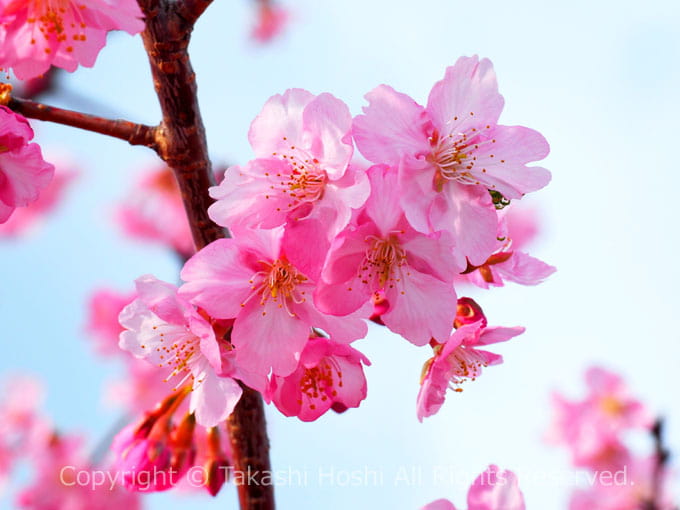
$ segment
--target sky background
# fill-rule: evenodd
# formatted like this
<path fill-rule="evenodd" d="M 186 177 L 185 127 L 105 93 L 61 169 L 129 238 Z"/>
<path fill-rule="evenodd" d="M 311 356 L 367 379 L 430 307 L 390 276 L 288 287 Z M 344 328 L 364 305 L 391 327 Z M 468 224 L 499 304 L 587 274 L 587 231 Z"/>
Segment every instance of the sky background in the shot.
<path fill-rule="evenodd" d="M 249 124 L 270 96 L 293 86 L 336 95 L 360 114 L 364 94 L 383 82 L 424 104 L 430 88 L 459 56 L 476 54 L 492 59 L 506 104 L 501 123 L 526 125 L 542 132 L 551 144 L 551 154 L 543 163 L 554 175 L 548 188 L 524 200 L 539 210 L 544 233 L 530 251 L 559 269 L 545 284 L 531 289 L 514 285 L 486 292 L 473 291 L 492 325 L 525 325 L 527 333 L 494 349 L 505 356 L 505 364 L 490 368 L 461 394 L 450 394 L 441 411 L 421 425 L 415 418 L 419 373 L 428 353 L 376 327 L 357 345 L 374 363 L 367 371 L 370 395 L 360 408 L 305 424 L 268 409 L 273 468 L 307 473 L 308 484 L 276 487 L 279 508 L 416 508 L 443 496 L 463 507 L 468 484 L 491 462 L 518 472 L 528 509 L 565 509 L 570 486 L 541 478 L 558 476 L 570 467 L 565 452 L 546 446 L 542 438 L 550 421 L 549 394 L 556 389 L 579 395 L 585 368 L 595 362 L 623 373 L 633 390 L 656 413 L 667 416 L 669 443 L 680 452 L 680 335 L 677 207 L 679 184 L 677 119 L 680 115 L 680 3 L 669 1 L 574 1 L 563 3 L 527 0 L 485 2 L 356 0 L 333 2 L 299 0 L 288 5 L 292 19 L 284 36 L 267 47 L 256 47 L 247 39 L 253 12 L 250 2 L 221 0 L 211 6 L 196 27 L 191 50 L 213 162 L 243 163 L 252 156 L 246 137 Z M 140 274 L 151 273 L 169 281 L 177 280 L 178 266 L 169 252 L 126 240 L 115 227 L 111 212 L 139 175 L 156 162 L 151 152 L 91 133 L 35 122 L 36 138 L 48 154 L 62 154 L 76 162 L 81 174 L 57 213 L 33 237 L 0 244 L 1 376 L 24 371 L 39 376 L 49 388 L 46 409 L 62 431 L 83 431 L 95 444 L 119 419 L 119 411 L 103 400 L 103 391 L 121 367 L 97 356 L 84 333 L 85 304 L 92 290 L 103 285 L 126 291 Z M 159 112 L 140 38 L 116 33 L 93 68 L 62 77 L 63 91 L 47 98 L 53 104 L 155 125 Z M 235 508 L 235 490 L 227 486 L 218 498 L 181 499 L 176 493 L 149 496 L 146 509 Z M 345 472 L 369 473 L 358 487 L 341 486 Z M 422 479 L 403 480 L 412 468 L 422 470 Z M 10 508 L 5 492 L 0 509 Z"/>

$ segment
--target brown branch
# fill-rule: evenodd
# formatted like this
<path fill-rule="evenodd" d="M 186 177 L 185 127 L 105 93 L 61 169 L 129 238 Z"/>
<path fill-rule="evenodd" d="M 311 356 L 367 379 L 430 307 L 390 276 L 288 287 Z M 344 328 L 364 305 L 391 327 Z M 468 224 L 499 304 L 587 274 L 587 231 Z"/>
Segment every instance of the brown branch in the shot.
<path fill-rule="evenodd" d="M 187 23 L 194 24 L 212 2 L 214 0 L 180 0 L 177 6 L 177 14 L 184 19 Z"/>
<path fill-rule="evenodd" d="M 193 24 L 210 2 L 203 0 L 187 0 L 180 4 L 166 0 L 138 0 L 146 18 L 146 29 L 142 34 L 163 116 L 158 136 L 158 153 L 173 171 L 178 182 L 194 240 L 197 250 L 228 234 L 208 218 L 207 209 L 212 202 L 207 190 L 214 182 L 204 129 L 197 100 L 197 90 L 195 77 L 187 51 Z M 227 422 L 234 459 L 234 473 L 246 475 L 237 477 L 239 497 L 242 510 L 274 510 L 273 486 L 268 482 L 270 473 L 269 448 L 262 399 L 259 393 L 242 385 L 244 394 Z"/>
<path fill-rule="evenodd" d="M 670 452 L 665 445 L 664 438 L 664 423 L 663 418 L 658 418 L 654 423 L 651 432 L 654 442 L 655 453 L 654 456 L 655 461 L 653 466 L 650 501 L 643 502 L 643 510 L 661 510 L 663 506 L 664 496 L 664 479 L 666 475 L 666 467 L 670 456 Z"/>
<path fill-rule="evenodd" d="M 12 110 L 28 118 L 52 122 L 102 134 L 124 140 L 133 145 L 143 145 L 156 150 L 157 146 L 156 140 L 157 128 L 124 120 L 114 120 L 95 116 L 70 110 L 63 109 L 36 102 L 29 100 L 11 97 L 5 104 Z"/>

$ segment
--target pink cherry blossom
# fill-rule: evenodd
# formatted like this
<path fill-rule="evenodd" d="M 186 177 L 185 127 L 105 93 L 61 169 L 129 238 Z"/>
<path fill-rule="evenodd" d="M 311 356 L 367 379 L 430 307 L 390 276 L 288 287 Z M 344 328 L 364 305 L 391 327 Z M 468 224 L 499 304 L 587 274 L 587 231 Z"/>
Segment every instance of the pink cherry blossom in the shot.
<path fill-rule="evenodd" d="M 273 376 L 265 396 L 268 401 L 273 401 L 277 408 L 286 416 L 296 416 L 303 421 L 314 421 L 338 403 L 342 409 L 358 407 L 361 401 L 366 397 L 367 387 L 362 364 L 370 365 L 368 359 L 358 351 L 347 345 L 336 343 L 323 337 L 314 337 L 309 340 L 301 354 L 299 365 L 293 373 L 285 377 Z"/>
<path fill-rule="evenodd" d="M 449 236 L 444 233 L 425 235 L 414 230 L 407 221 L 399 204 L 396 171 L 388 166 L 376 165 L 368 170 L 372 191 L 364 209 L 358 214 L 355 222 L 335 239 L 324 268 L 319 286 L 315 294 L 315 301 L 321 310 L 327 313 L 343 315 L 353 312 L 370 300 L 371 296 L 383 291 L 390 308 L 379 317 L 387 327 L 417 345 L 425 345 L 433 338 L 443 341 L 449 337 L 455 316 L 457 300 L 453 286 L 453 276 L 461 270 L 453 262 L 453 246 Z"/>
<path fill-rule="evenodd" d="M 466 257 L 473 265 L 481 265 L 495 249 L 497 224 L 496 212 L 488 190 L 500 193 L 508 199 L 520 199 L 525 193 L 543 188 L 550 180 L 550 173 L 543 168 L 525 166 L 530 162 L 543 159 L 550 149 L 544 138 L 537 132 L 521 126 L 504 126 L 496 124 L 503 106 L 503 97 L 498 93 L 495 75 L 490 60 L 475 57 L 460 57 L 454 66 L 447 68 L 444 79 L 436 83 L 429 96 L 427 107 L 422 107 L 410 98 L 385 85 L 379 86 L 366 96 L 369 102 L 362 115 L 355 118 L 353 133 L 359 149 L 370 161 L 399 167 L 401 202 L 410 223 L 418 230 L 426 233 L 439 230 L 448 230 L 454 235 L 457 248 L 457 263 L 464 266 Z"/>
<path fill-rule="evenodd" d="M 315 277 L 332 238 L 349 223 L 353 210 L 358 208 L 365 202 L 369 192 L 368 182 L 362 168 L 350 164 L 353 152 L 351 133 L 352 119 L 347 106 L 341 101 L 326 93 L 315 96 L 302 89 L 292 89 L 269 99 L 251 125 L 249 139 L 257 158 L 242 166 L 235 166 L 228 169 L 220 186 L 211 189 L 211 196 L 217 200 L 209 209 L 210 216 L 216 223 L 230 228 L 237 226 L 269 229 L 286 224 L 286 235 L 296 239 L 305 239 L 304 248 L 288 254 L 293 261 Z"/>
<path fill-rule="evenodd" d="M 127 329 L 120 336 L 120 347 L 153 364 L 171 370 L 165 380 L 173 380 L 177 389 L 188 380 L 192 387 L 190 411 L 196 413 L 197 422 L 206 427 L 214 426 L 227 418 L 240 398 L 242 391 L 238 383 L 232 377 L 234 373 L 225 373 L 222 361 L 221 347 L 210 323 L 197 309 L 176 294 L 176 287 L 149 276 L 143 276 L 136 281 L 138 298 L 123 309 L 120 315 L 120 324 Z"/>
<path fill-rule="evenodd" d="M 141 505 L 138 495 L 126 491 L 120 485 L 107 483 L 95 486 L 78 483 L 77 474 L 81 472 L 92 473 L 96 470 L 104 477 L 108 475 L 115 480 L 114 474 L 99 466 L 93 466 L 88 460 L 80 438 L 51 434 L 45 441 L 41 449 L 41 454 L 35 461 L 36 476 L 31 485 L 21 490 L 17 497 L 16 507 L 25 510 L 121 510 L 139 510 Z"/>
<path fill-rule="evenodd" d="M 36 77 L 46 72 L 52 65 L 73 72 L 80 65 L 92 67 L 99 52 L 105 44 L 107 32 L 113 30 L 123 30 L 134 35 L 144 29 L 141 10 L 135 0 L 50 0 L 0 0 L 0 66 L 6 69 L 12 68 L 17 78 L 24 80 Z"/>
<path fill-rule="evenodd" d="M 180 288 L 180 294 L 202 308 L 213 317 L 223 319 L 235 319 L 231 336 L 239 366 L 254 373 L 266 376 L 272 369 L 275 375 L 286 376 L 292 373 L 296 368 L 312 327 L 321 328 L 338 342 L 349 342 L 364 336 L 367 330 L 365 322 L 354 316 L 339 318 L 325 315 L 318 311 L 312 300 L 315 282 L 300 270 L 288 259 L 283 240 L 283 228 L 269 230 L 233 229 L 234 238 L 217 240 L 201 250 L 187 262 L 181 272 L 181 277 L 186 283 Z"/>
<path fill-rule="evenodd" d="M 25 118 L 16 114 L 4 106 L 0 106 L 0 224 L 6 222 L 17 207 L 24 207 L 38 200 L 41 191 L 49 185 L 54 173 L 54 167 L 43 160 L 40 148 L 36 143 L 28 143 L 33 137 L 33 132 Z"/>
<path fill-rule="evenodd" d="M 491 465 L 477 477 L 469 489 L 467 497 L 467 510 L 525 510 L 525 505 L 523 495 L 519 488 L 517 476 L 510 470 L 500 470 L 496 465 Z M 455 506 L 449 501 L 445 499 L 439 499 L 425 506 L 420 510 L 456 510 Z"/>
<path fill-rule="evenodd" d="M 103 355 L 116 355 L 121 352 L 118 345 L 120 335 L 124 330 L 118 319 L 122 309 L 136 299 L 136 293 L 132 292 L 125 293 L 105 288 L 96 290 L 89 298 L 86 330 L 96 342 L 97 351 Z"/>
<path fill-rule="evenodd" d="M 29 234 L 41 223 L 47 219 L 48 214 L 52 212 L 58 205 L 67 187 L 76 176 L 76 172 L 58 168 L 51 182 L 41 193 L 37 201 L 28 206 L 17 209 L 12 215 L 8 221 L 0 225 L 0 237 L 16 237 Z"/>
<path fill-rule="evenodd" d="M 622 465 L 627 461 L 629 454 L 622 441 L 622 435 L 625 431 L 633 429 L 648 429 L 652 423 L 650 414 L 641 402 L 631 396 L 622 378 L 616 374 L 599 367 L 592 367 L 586 372 L 587 396 L 579 400 L 570 400 L 557 393 L 553 393 L 554 420 L 548 438 L 552 442 L 565 444 L 571 451 L 573 465 L 598 469 L 606 469 Z"/>
<path fill-rule="evenodd" d="M 426 364 L 417 401 L 417 415 L 419 420 L 433 415 L 440 409 L 444 401 L 448 389 L 458 392 L 462 391 L 461 385 L 467 380 L 475 380 L 481 373 L 483 367 L 502 363 L 502 356 L 480 349 L 480 347 L 508 340 L 524 332 L 524 327 L 486 327 L 485 321 L 480 321 L 460 326 L 451 336 L 446 343 L 434 346 L 435 354 Z"/>
<path fill-rule="evenodd" d="M 275 5 L 269 0 L 258 0 L 256 22 L 252 29 L 251 34 L 252 39 L 260 43 L 266 43 L 270 42 L 281 34 L 289 18 L 288 12 L 282 7 Z"/>
<path fill-rule="evenodd" d="M 632 458 L 614 470 L 604 471 L 608 475 L 603 478 L 597 473 L 592 475 L 593 483 L 587 488 L 574 491 L 570 497 L 568 510 L 638 510 L 648 508 L 654 508 L 658 510 L 672 510 L 678 507 L 672 502 L 671 483 L 674 481 L 670 471 L 662 472 L 660 487 L 655 491 L 653 480 L 656 458 Z M 656 506 L 649 506 L 654 497 Z"/>
<path fill-rule="evenodd" d="M 466 281 L 474 284 L 482 288 L 488 288 L 492 286 L 503 286 L 506 281 L 510 281 L 525 285 L 535 285 L 540 283 L 557 270 L 553 267 L 520 250 L 535 236 L 537 229 L 535 212 L 515 208 L 514 204 L 500 212 L 499 230 L 497 236 L 497 247 L 484 263 L 478 266 L 469 265 L 465 272 L 458 277 L 456 281 Z"/>
<path fill-rule="evenodd" d="M 118 208 L 117 219 L 126 234 L 139 240 L 158 242 L 173 249 L 183 257 L 188 258 L 194 251 L 194 244 L 178 186 L 170 168 L 164 166 L 144 174 L 141 180 L 128 195 L 122 205 Z"/>

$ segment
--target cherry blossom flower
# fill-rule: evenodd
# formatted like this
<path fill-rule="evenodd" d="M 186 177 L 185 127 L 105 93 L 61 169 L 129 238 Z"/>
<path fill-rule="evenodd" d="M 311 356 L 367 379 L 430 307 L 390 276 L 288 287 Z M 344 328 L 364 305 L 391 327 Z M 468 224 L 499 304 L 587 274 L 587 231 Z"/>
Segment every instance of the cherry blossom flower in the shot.
<path fill-rule="evenodd" d="M 444 401 L 448 389 L 458 392 L 462 391 L 461 385 L 467 380 L 474 380 L 482 373 L 482 368 L 502 362 L 502 356 L 480 349 L 480 347 L 508 340 L 524 332 L 524 327 L 486 327 L 485 322 L 481 320 L 476 322 L 460 326 L 451 336 L 447 342 L 434 347 L 435 355 L 425 364 L 421 386 L 417 399 L 417 415 L 419 420 L 433 415 L 440 409 Z"/>
<path fill-rule="evenodd" d="M 121 311 L 137 297 L 135 292 L 124 293 L 106 288 L 102 288 L 93 292 L 89 299 L 87 323 L 85 329 L 96 342 L 97 351 L 103 355 L 112 355 L 121 353 L 119 346 L 118 346 L 120 335 L 124 330 L 118 319 Z"/>
<path fill-rule="evenodd" d="M 599 367 L 591 367 L 586 373 L 586 381 L 588 392 L 584 399 L 573 401 L 565 398 L 558 393 L 553 393 L 554 420 L 548 438 L 551 442 L 565 444 L 570 449 L 573 465 L 598 469 L 620 466 L 626 462 L 629 454 L 622 441 L 622 435 L 626 430 L 641 429 L 649 429 L 652 424 L 651 416 L 641 402 L 631 396 L 622 378 L 616 374 Z"/>
<path fill-rule="evenodd" d="M 272 369 L 275 375 L 286 376 L 295 371 L 312 327 L 321 328 L 338 342 L 349 342 L 364 336 L 368 326 L 357 317 L 368 316 L 368 312 L 360 311 L 359 315 L 340 318 L 325 315 L 318 311 L 312 300 L 315 282 L 290 262 L 283 241 L 283 228 L 268 230 L 233 229 L 233 239 L 220 239 L 204 248 L 188 260 L 181 272 L 181 277 L 186 283 L 180 288 L 180 294 L 205 310 L 210 316 L 220 319 L 235 319 L 231 337 L 238 366 L 255 374 L 266 376 Z"/>
<path fill-rule="evenodd" d="M 182 376 L 174 387 L 179 388 L 188 380 L 193 389 L 190 402 L 190 411 L 196 413 L 197 422 L 206 427 L 211 427 L 226 419 L 240 398 L 242 391 L 238 383 L 231 377 L 236 374 L 225 371 L 220 347 L 211 324 L 197 309 L 176 294 L 176 287 L 149 276 L 144 276 L 136 280 L 138 298 L 122 310 L 119 321 L 126 329 L 120 336 L 120 347 L 136 356 L 162 368 L 171 369 L 166 379 L 170 380 L 177 376 Z"/>
<path fill-rule="evenodd" d="M 364 114 L 355 118 L 353 134 L 360 152 L 373 163 L 386 163 L 399 168 L 401 202 L 409 221 L 415 229 L 427 233 L 439 230 L 448 230 L 455 236 L 457 263 L 464 266 L 467 258 L 473 265 L 482 265 L 496 248 L 497 215 L 489 190 L 500 194 L 507 199 L 517 199 L 546 185 L 550 179 L 550 173 L 541 167 L 526 167 L 528 162 L 543 159 L 550 149 L 544 138 L 537 132 L 521 126 L 503 126 L 497 124 L 504 100 L 497 90 L 496 78 L 489 60 L 475 57 L 460 57 L 455 65 L 447 69 L 443 80 L 435 84 L 429 96 L 427 107 L 422 107 L 407 96 L 385 85 L 381 85 L 366 95 L 370 105 L 364 109 Z"/>
<path fill-rule="evenodd" d="M 9 220 L 4 223 L 0 224 L 0 237 L 17 237 L 22 235 L 26 235 L 32 231 L 42 222 L 47 219 L 48 214 L 54 210 L 60 201 L 67 187 L 76 176 L 76 172 L 67 170 L 62 170 L 58 168 L 51 182 L 41 193 L 37 201 L 26 207 L 22 207 L 14 211 Z"/>
<path fill-rule="evenodd" d="M 48 186 L 54 174 L 54 167 L 43 160 L 40 148 L 36 143 L 28 143 L 33 137 L 33 132 L 25 118 L 16 114 L 4 106 L 0 106 L 0 224 L 6 222 L 17 207 L 24 207 L 36 201 L 42 190 Z"/>
<path fill-rule="evenodd" d="M 349 165 L 353 152 L 351 133 L 352 120 L 347 106 L 341 101 L 326 93 L 315 96 L 302 89 L 290 89 L 282 95 L 276 95 L 269 99 L 251 125 L 249 139 L 257 158 L 243 166 L 236 166 L 228 169 L 220 186 L 211 189 L 211 196 L 217 200 L 209 209 L 210 216 L 216 223 L 231 228 L 238 225 L 255 228 L 272 228 L 286 224 L 287 235 L 308 241 L 300 249 L 291 251 L 287 256 L 311 276 L 316 276 L 332 238 L 350 222 L 352 210 L 358 208 L 365 202 L 369 192 L 368 182 L 363 171 L 355 165 Z"/>
<path fill-rule="evenodd" d="M 358 351 L 347 345 L 336 343 L 329 339 L 318 337 L 314 337 L 309 340 L 301 354 L 299 365 L 293 373 L 285 377 L 273 376 L 264 397 L 269 401 L 273 401 L 277 408 L 286 416 L 296 416 L 303 421 L 314 421 L 335 405 L 343 409 L 358 407 L 361 401 L 366 397 L 367 387 L 362 364 L 370 365 L 368 359 Z"/>
<path fill-rule="evenodd" d="M 516 209 L 513 205 L 503 210 L 500 215 L 499 231 L 497 235 L 497 247 L 484 263 L 479 266 L 468 265 L 467 269 L 458 277 L 456 281 L 466 281 L 474 284 L 482 288 L 488 288 L 492 286 L 503 286 L 506 281 L 510 281 L 525 285 L 535 285 L 540 283 L 557 270 L 555 268 L 521 250 L 535 235 L 537 228 L 535 214 L 531 211 Z"/>
<path fill-rule="evenodd" d="M 138 495 L 128 492 L 116 483 L 111 484 L 108 480 L 115 479 L 114 475 L 101 467 L 92 465 L 88 460 L 80 439 L 74 436 L 61 436 L 52 433 L 45 441 L 41 449 L 41 455 L 36 458 L 35 467 L 37 473 L 34 481 L 17 495 L 16 507 L 25 510 L 54 510 L 58 509 L 81 510 L 140 510 L 141 504 Z M 102 477 L 110 476 L 105 484 L 95 485 L 79 483 L 77 476 L 81 472 L 93 473 L 95 471 L 100 472 Z"/>
<path fill-rule="evenodd" d="M 407 221 L 400 207 L 396 172 L 390 167 L 379 165 L 370 168 L 368 172 L 372 191 L 364 209 L 358 214 L 355 222 L 335 239 L 322 273 L 322 278 L 315 294 L 315 301 L 322 311 L 337 315 L 343 315 L 356 311 L 374 295 L 383 291 L 390 308 L 379 316 L 387 327 L 417 345 L 426 345 L 432 337 L 442 342 L 449 337 L 455 316 L 457 300 L 453 286 L 453 276 L 461 270 L 453 264 L 453 246 L 449 236 L 444 233 L 425 235 L 414 230 Z"/>
<path fill-rule="evenodd" d="M 251 34 L 252 39 L 260 43 L 266 43 L 270 42 L 281 34 L 289 18 L 288 12 L 283 8 L 274 4 L 269 0 L 258 0 L 256 22 L 252 29 Z"/>
<path fill-rule="evenodd" d="M 140 181 L 128 195 L 123 203 L 117 210 L 117 219 L 126 234 L 133 238 L 149 241 L 159 242 L 172 248 L 183 257 L 188 258 L 194 251 L 194 244 L 178 186 L 171 170 L 167 167 L 163 166 L 145 174 Z"/>
<path fill-rule="evenodd" d="M 17 78 L 24 80 L 36 77 L 48 71 L 51 65 L 73 72 L 80 65 L 92 67 L 99 52 L 105 44 L 107 31 L 123 30 L 131 34 L 140 33 L 144 28 L 141 10 L 135 0 L 49 0 L 0 0 L 0 66 L 6 69 L 12 68 Z"/>
<path fill-rule="evenodd" d="M 511 470 L 500 470 L 496 465 L 491 465 L 477 477 L 468 491 L 467 500 L 467 510 L 525 510 L 525 505 L 523 495 L 519 488 L 517 477 Z M 445 499 L 439 499 L 425 506 L 420 510 L 456 510 L 455 506 L 449 501 Z"/>

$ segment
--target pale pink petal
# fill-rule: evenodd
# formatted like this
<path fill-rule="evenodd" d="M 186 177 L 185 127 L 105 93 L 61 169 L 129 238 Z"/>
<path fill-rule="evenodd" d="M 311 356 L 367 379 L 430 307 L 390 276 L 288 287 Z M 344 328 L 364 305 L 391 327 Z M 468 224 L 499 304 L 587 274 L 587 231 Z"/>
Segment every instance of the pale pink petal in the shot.
<path fill-rule="evenodd" d="M 218 377 L 213 370 L 208 370 L 199 375 L 201 382 L 195 382 L 190 402 L 190 412 L 195 412 L 197 423 L 207 428 L 215 426 L 222 422 L 229 416 L 240 399 L 242 392 L 240 385 L 233 379 L 226 377 Z M 198 376 L 195 381 L 199 381 Z"/>
<path fill-rule="evenodd" d="M 400 196 L 398 184 L 398 176 L 396 168 L 385 165 L 375 165 L 367 170 L 371 188 L 371 194 L 366 203 L 366 212 L 376 225 L 382 235 L 388 235 L 395 229 L 403 214 L 400 204 Z"/>
<path fill-rule="evenodd" d="M 488 327 L 483 330 L 476 341 L 475 340 L 474 345 L 488 345 L 506 341 L 525 332 L 525 327 Z"/>
<path fill-rule="evenodd" d="M 440 499 L 432 502 L 428 504 L 421 508 L 421 510 L 456 510 L 455 506 L 449 501 L 445 499 Z"/>
<path fill-rule="evenodd" d="M 517 477 L 514 473 L 508 470 L 500 470 L 496 465 L 490 465 L 488 469 L 484 472 L 475 480 L 468 493 L 468 510 L 525 510 L 525 505 L 523 495 L 519 488 Z"/>
<path fill-rule="evenodd" d="M 363 108 L 364 114 L 354 118 L 353 133 L 358 149 L 369 161 L 397 166 L 402 156 L 407 155 L 414 157 L 426 154 L 431 150 L 428 139 L 431 129 L 431 125 L 428 116 L 423 108 L 406 95 L 398 92 L 386 85 L 380 85 L 366 95 L 369 105 Z"/>
<path fill-rule="evenodd" d="M 556 268 L 523 252 L 514 251 L 512 255 L 506 262 L 496 265 L 495 268 L 504 279 L 525 285 L 535 285 L 540 283 L 556 271 Z"/>
<path fill-rule="evenodd" d="M 186 282 L 180 289 L 179 294 L 187 299 L 203 308 L 213 317 L 226 319 L 233 318 L 241 311 L 241 305 L 249 295 L 251 291 L 248 283 L 254 272 L 242 264 L 240 253 L 234 239 L 222 239 L 214 242 L 202 249 L 186 262 L 180 274 L 182 279 Z"/>
<path fill-rule="evenodd" d="M 541 167 L 534 167 L 526 166 L 527 163 L 543 159 L 549 154 L 549 145 L 543 136 L 536 131 L 522 126 L 496 126 L 481 139 L 477 140 L 478 147 L 473 154 L 476 159 L 470 173 L 488 188 L 499 192 L 509 199 L 518 199 L 527 193 L 541 189 L 550 182 L 551 176 L 549 171 Z"/>
<path fill-rule="evenodd" d="M 287 311 L 271 299 L 260 305 L 259 299 L 253 299 L 242 309 L 242 313 L 236 319 L 232 333 L 232 341 L 237 351 L 237 361 L 247 370 L 262 374 L 268 374 L 271 369 L 275 374 L 283 376 L 290 374 L 295 370 L 302 350 L 307 341 L 310 331 L 310 326 L 298 317 L 291 317 Z"/>
<path fill-rule="evenodd" d="M 310 92 L 302 89 L 289 89 L 282 95 L 278 94 L 270 98 L 265 104 L 259 115 L 255 118 L 250 127 L 248 138 L 257 157 L 268 157 L 282 149 L 287 150 L 292 146 L 299 145 L 303 142 L 303 113 L 304 109 L 314 97 Z"/>
<path fill-rule="evenodd" d="M 392 331 L 402 335 L 406 339 L 416 345 L 426 345 L 432 337 L 439 341 L 443 342 L 449 338 L 456 312 L 457 301 L 455 292 L 451 283 L 445 283 L 429 275 L 411 269 L 403 275 L 401 285 L 385 289 L 386 296 L 390 304 L 390 309 L 381 317 L 386 326 Z"/>
<path fill-rule="evenodd" d="M 443 191 L 437 194 L 430 214 L 433 230 L 446 230 L 453 234 L 455 246 L 455 262 L 458 267 L 463 267 L 467 265 L 466 258 L 474 265 L 482 265 L 496 248 L 497 244 L 496 231 L 497 233 L 498 216 L 486 189 L 450 182 L 445 187 Z"/>
<path fill-rule="evenodd" d="M 496 123 L 504 105 L 503 99 L 498 90 L 495 73 L 491 62 L 487 59 L 479 60 L 477 56 L 471 57 L 460 57 L 454 66 L 447 68 L 444 79 L 436 83 L 432 89 L 428 98 L 427 111 L 431 117 L 435 126 L 443 134 L 455 132 L 463 132 L 476 125 Z"/>
<path fill-rule="evenodd" d="M 311 100 L 304 110 L 302 118 L 304 129 L 308 133 L 305 147 L 313 156 L 319 160 L 331 180 L 337 180 L 343 176 L 352 157 L 353 147 L 351 135 L 352 123 L 352 117 L 346 104 L 328 93 L 322 93 Z"/>
<path fill-rule="evenodd" d="M 49 184 L 54 174 L 54 167 L 43 160 L 40 148 L 37 144 L 32 143 L 11 151 L 0 153 L 0 201 L 9 207 L 26 206 L 38 199 L 41 190 Z"/>

